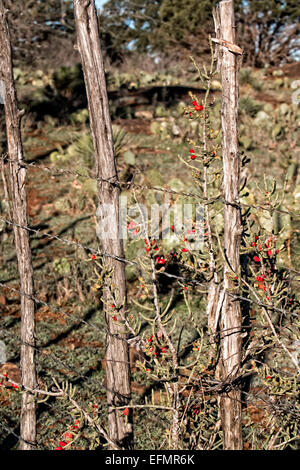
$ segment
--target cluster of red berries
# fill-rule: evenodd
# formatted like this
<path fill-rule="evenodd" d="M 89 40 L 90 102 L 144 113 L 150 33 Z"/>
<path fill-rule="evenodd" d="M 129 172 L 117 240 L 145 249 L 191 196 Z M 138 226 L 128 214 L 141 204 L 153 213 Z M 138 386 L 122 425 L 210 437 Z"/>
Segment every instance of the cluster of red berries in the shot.
<path fill-rule="evenodd" d="M 166 354 L 167 352 L 167 351 L 166 347 L 163 347 L 159 349 L 158 347 L 156 351 L 153 346 L 149 348 L 149 352 L 153 354 L 154 356 L 158 356 L 160 354 Z"/>
<path fill-rule="evenodd" d="M 192 103 L 194 107 L 194 111 L 199 112 L 203 110 L 204 109 L 202 105 L 201 105 L 195 100 L 193 101 L 192 102 Z M 189 115 L 191 119 L 192 117 L 192 113 L 190 110 Z"/>
<path fill-rule="evenodd" d="M 276 240 L 272 237 L 268 238 L 264 244 L 264 248 L 261 243 L 258 242 L 259 238 L 257 235 L 256 238 L 255 236 L 256 241 L 253 241 L 251 244 L 252 247 L 256 247 L 259 251 L 267 250 L 267 254 L 269 258 L 271 258 L 277 254 L 279 253 L 279 249 L 273 248 L 272 250 L 272 243 L 276 244 Z M 258 255 L 256 255 L 252 258 L 255 262 L 260 263 L 260 259 Z"/>
<path fill-rule="evenodd" d="M 74 435 L 74 434 L 68 431 L 64 434 L 64 440 L 60 441 L 57 448 L 54 449 L 56 450 L 63 450 L 65 446 L 72 442 Z M 78 420 L 74 420 L 74 425 L 72 425 L 70 426 L 70 430 L 75 430 L 79 429 L 79 422 Z"/>
<path fill-rule="evenodd" d="M 112 303 L 113 304 L 110 304 L 111 309 L 115 309 L 116 307 L 116 305 Z M 116 316 L 114 316 L 116 315 L 112 316 L 112 320 L 115 321 L 117 321 L 118 320 Z"/>
<path fill-rule="evenodd" d="M 162 265 L 166 263 L 166 259 L 162 256 L 156 255 L 154 258 L 158 264 Z M 144 239 L 144 241 L 146 245 L 146 253 L 148 253 L 151 251 L 151 247 L 147 239 Z M 159 251 L 159 247 L 156 244 L 154 240 L 153 239 L 150 243 L 152 246 L 154 251 Z"/>
<path fill-rule="evenodd" d="M 17 384 L 11 383 L 9 384 L 8 384 L 11 388 L 18 389 L 19 389 L 19 386 Z M 5 377 L 5 381 L 8 382 L 9 378 L 8 379 L 8 375 L 9 374 L 5 373 L 2 375 Z M 0 384 L 1 387 L 3 385 L 3 381 L 1 381 Z M 7 385 L 6 383 L 5 385 Z"/>
<path fill-rule="evenodd" d="M 160 348 L 157 347 L 153 345 L 147 350 L 155 356 L 158 356 L 160 354 L 166 354 L 167 352 L 167 346 L 163 346 Z M 151 343 L 154 341 L 154 337 L 153 335 L 148 338 L 147 339 L 148 342 Z"/>
<path fill-rule="evenodd" d="M 195 150 L 191 148 L 189 151 L 190 155 L 191 154 L 190 158 L 193 160 L 196 159 Z"/>
<path fill-rule="evenodd" d="M 258 283 L 258 287 L 259 289 L 263 289 L 266 292 L 267 289 L 265 285 L 265 281 L 264 281 L 266 277 L 264 274 L 261 276 L 257 276 L 256 279 Z"/>
<path fill-rule="evenodd" d="M 194 110 L 197 111 L 201 111 L 203 110 L 203 106 L 198 104 L 198 103 L 195 99 L 192 103 L 194 107 Z"/>
<path fill-rule="evenodd" d="M 97 414 L 98 409 L 98 405 L 95 403 L 93 406 L 94 410 L 93 411 L 93 416 L 95 417 Z"/>
<path fill-rule="evenodd" d="M 195 150 L 192 148 L 190 148 L 189 151 L 190 155 L 191 153 L 190 158 L 191 160 L 195 160 L 197 157 L 195 153 Z M 213 158 L 217 156 L 215 151 L 212 151 L 211 156 Z"/>
<path fill-rule="evenodd" d="M 146 253 L 149 253 L 151 250 L 151 244 L 154 251 L 159 251 L 159 247 L 158 247 L 153 239 L 150 243 L 150 245 L 147 239 L 144 240 L 144 241 L 146 245 Z M 155 254 L 154 258 L 157 263 L 158 264 L 162 265 L 166 263 L 167 260 L 166 259 L 164 256 L 156 255 Z M 182 248 L 181 251 L 182 253 L 186 253 L 190 251 L 186 248 Z M 174 257 L 178 256 L 177 255 L 177 253 L 173 251 L 172 250 L 171 255 Z M 171 226 L 172 231 L 175 231 L 174 225 Z M 188 233 L 191 234 L 191 231 L 189 230 L 188 229 Z M 195 229 L 191 230 L 195 233 Z M 187 241 L 186 237 L 183 241 Z"/>

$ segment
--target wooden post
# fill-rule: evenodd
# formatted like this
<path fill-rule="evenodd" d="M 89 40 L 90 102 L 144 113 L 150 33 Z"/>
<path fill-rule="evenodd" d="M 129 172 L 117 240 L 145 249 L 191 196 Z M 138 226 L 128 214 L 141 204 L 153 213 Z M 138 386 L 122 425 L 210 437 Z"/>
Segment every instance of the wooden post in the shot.
<path fill-rule="evenodd" d="M 74 0 L 74 10 L 77 34 L 77 42 L 82 62 L 88 100 L 91 130 L 95 152 L 96 168 L 97 177 L 110 182 L 100 181 L 98 187 L 98 192 L 100 207 L 111 206 L 107 213 L 109 219 L 107 223 L 110 233 L 103 236 L 101 242 L 104 253 L 122 258 L 124 257 L 123 242 L 119 235 L 121 230 L 119 226 L 119 203 L 120 189 L 117 172 L 107 94 L 102 53 L 99 36 L 99 30 L 94 0 Z M 129 449 L 132 445 L 132 419 L 131 410 L 126 417 L 122 410 L 115 410 L 115 406 L 124 406 L 130 402 L 130 379 L 129 352 L 123 320 L 126 316 L 126 287 L 125 266 L 123 262 L 107 257 L 104 261 L 110 274 L 106 279 L 103 294 L 104 307 L 107 327 L 106 363 L 109 437 L 121 447 Z"/>
<path fill-rule="evenodd" d="M 18 109 L 15 86 L 13 76 L 10 37 L 5 8 L 2 0 L 0 0 L 0 78 L 3 82 L 5 90 L 4 97 L 8 152 L 9 158 L 13 161 L 9 163 L 10 192 L 12 203 L 12 221 L 19 226 L 14 225 L 14 234 L 20 281 L 20 289 L 25 295 L 21 295 L 21 358 L 20 362 L 23 385 L 31 389 L 35 388 L 37 384 L 35 361 L 35 304 L 31 297 L 34 292 L 32 260 L 28 231 L 19 227 L 27 225 L 27 201 L 25 185 L 26 169 L 21 167 L 23 160 L 23 153 L 20 128 L 21 113 Z M 20 431 L 21 438 L 20 445 L 20 450 L 31 450 L 35 448 L 36 438 L 36 407 L 35 400 L 32 394 L 25 392 L 22 393 Z"/>
<path fill-rule="evenodd" d="M 232 0 L 223 0 L 219 4 L 214 14 L 217 39 L 217 55 L 221 72 L 222 86 L 221 124 L 222 130 L 222 148 L 224 179 L 223 184 L 223 196 L 225 201 L 224 210 L 224 248 L 226 261 L 224 267 L 224 284 L 225 294 L 222 305 L 220 323 L 221 346 L 220 373 L 222 381 L 230 381 L 239 375 L 241 359 L 241 327 L 242 323 L 240 303 L 228 296 L 227 291 L 238 293 L 235 277 L 239 275 L 240 259 L 240 247 L 242 230 L 241 215 L 239 204 L 240 172 L 240 161 L 238 147 L 238 131 L 237 127 L 238 109 L 238 69 L 237 58 L 242 51 L 235 45 L 234 5 Z M 220 407 L 223 435 L 223 444 L 225 450 L 239 450 L 243 448 L 241 418 L 241 391 L 238 387 L 223 394 L 220 398 Z"/>

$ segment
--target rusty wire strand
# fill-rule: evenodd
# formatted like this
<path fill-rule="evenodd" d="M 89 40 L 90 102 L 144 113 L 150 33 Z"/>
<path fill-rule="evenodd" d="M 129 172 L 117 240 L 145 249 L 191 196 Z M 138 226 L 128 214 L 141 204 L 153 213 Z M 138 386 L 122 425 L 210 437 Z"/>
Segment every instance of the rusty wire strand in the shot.
<path fill-rule="evenodd" d="M 3 155 L 2 158 L 4 162 L 8 162 L 17 166 L 28 169 L 35 168 L 49 172 L 55 176 L 63 174 L 95 180 L 99 182 L 107 183 L 114 186 L 124 187 L 128 190 L 132 189 L 151 190 L 159 192 L 198 199 L 202 200 L 204 204 L 211 204 L 217 202 L 221 202 L 224 204 L 232 205 L 232 202 L 226 200 L 220 196 L 212 198 L 208 198 L 194 193 L 173 190 L 169 188 L 164 188 L 156 186 L 138 184 L 133 182 L 115 182 L 115 174 L 109 179 L 107 179 L 93 175 L 90 171 L 86 174 L 62 168 L 52 168 L 44 165 L 40 165 L 35 162 L 20 162 L 10 159 L 7 155 Z M 290 211 L 273 207 L 266 207 L 260 204 L 254 205 L 243 203 L 239 201 L 234 203 L 236 207 L 244 207 L 263 210 L 271 213 L 275 212 L 300 218 L 300 214 Z"/>

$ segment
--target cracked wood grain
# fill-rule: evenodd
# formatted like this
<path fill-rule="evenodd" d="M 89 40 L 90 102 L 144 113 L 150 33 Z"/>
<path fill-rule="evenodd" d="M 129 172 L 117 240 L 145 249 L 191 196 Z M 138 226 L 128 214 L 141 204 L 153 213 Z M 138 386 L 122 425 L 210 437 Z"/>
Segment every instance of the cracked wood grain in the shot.
<path fill-rule="evenodd" d="M 37 385 L 37 379 L 35 361 L 35 304 L 31 297 L 34 293 L 32 258 L 28 231 L 21 227 L 28 226 L 27 217 L 27 198 L 25 185 L 26 167 L 9 163 L 9 180 L 12 211 L 12 221 L 14 225 L 14 235 L 20 281 L 20 289 L 27 295 L 21 297 L 21 354 L 20 365 L 22 377 L 22 384 L 28 389 L 34 389 Z M 10 34 L 6 17 L 6 11 L 2 0 L 0 0 L 0 79 L 3 80 L 5 93 L 4 100 L 7 140 L 8 154 L 11 161 L 19 164 L 23 163 L 23 152 L 20 125 L 20 121 L 23 113 L 18 108 L 16 92 L 13 74 Z M 20 439 L 20 450 L 33 450 L 36 446 L 36 405 L 34 397 L 30 392 L 23 392 L 21 400 Z"/>
<path fill-rule="evenodd" d="M 220 67 L 222 83 L 222 100 L 221 115 L 223 170 L 224 174 L 223 187 L 223 196 L 228 203 L 224 205 L 224 252 L 226 261 L 224 265 L 224 287 L 225 293 L 220 314 L 221 354 L 219 368 L 220 377 L 223 381 L 229 378 L 233 379 L 239 375 L 241 362 L 241 333 L 242 320 L 240 303 L 229 296 L 228 292 L 239 294 L 235 282 L 235 277 L 239 275 L 240 265 L 240 249 L 242 230 L 241 212 L 239 202 L 240 176 L 240 159 L 238 149 L 238 132 L 237 128 L 238 110 L 238 66 L 236 54 L 232 53 L 229 47 L 222 47 L 222 45 L 235 44 L 235 32 L 234 9 L 233 0 L 224 0 L 219 3 L 215 16 L 217 37 L 219 46 L 224 50 L 220 51 Z M 243 449 L 241 413 L 241 389 L 237 387 L 220 397 L 220 407 L 223 435 L 223 445 L 225 450 L 239 450 Z"/>
<path fill-rule="evenodd" d="M 123 241 L 119 235 L 119 205 L 120 187 L 118 179 L 113 142 L 111 120 L 109 110 L 102 53 L 100 41 L 98 21 L 94 1 L 84 0 L 74 0 L 74 7 L 78 48 L 80 52 L 84 74 L 89 110 L 91 131 L 95 153 L 95 164 L 96 174 L 99 178 L 98 185 L 98 194 L 102 224 L 98 225 L 103 251 L 113 256 L 105 260 L 106 268 L 110 274 L 106 279 L 103 294 L 103 302 L 107 327 L 106 354 L 106 367 L 109 438 L 121 448 L 131 448 L 133 439 L 132 422 L 132 409 L 127 416 L 115 407 L 126 406 L 130 400 L 130 383 L 129 350 L 127 343 L 123 318 L 126 318 L 126 290 L 125 263 L 120 261 L 124 256 Z M 114 303 L 116 313 L 112 313 L 110 307 Z M 104 233 L 104 214 L 106 219 L 106 233 Z M 114 321 L 113 316 L 117 316 L 118 322 Z"/>

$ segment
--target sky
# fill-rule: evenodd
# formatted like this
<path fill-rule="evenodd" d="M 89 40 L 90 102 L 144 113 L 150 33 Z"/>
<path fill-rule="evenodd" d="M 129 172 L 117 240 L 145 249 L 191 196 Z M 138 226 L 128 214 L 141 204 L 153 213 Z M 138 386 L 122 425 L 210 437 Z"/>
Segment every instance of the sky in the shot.
<path fill-rule="evenodd" d="M 108 0 L 95 0 L 96 7 L 99 8 Z"/>

